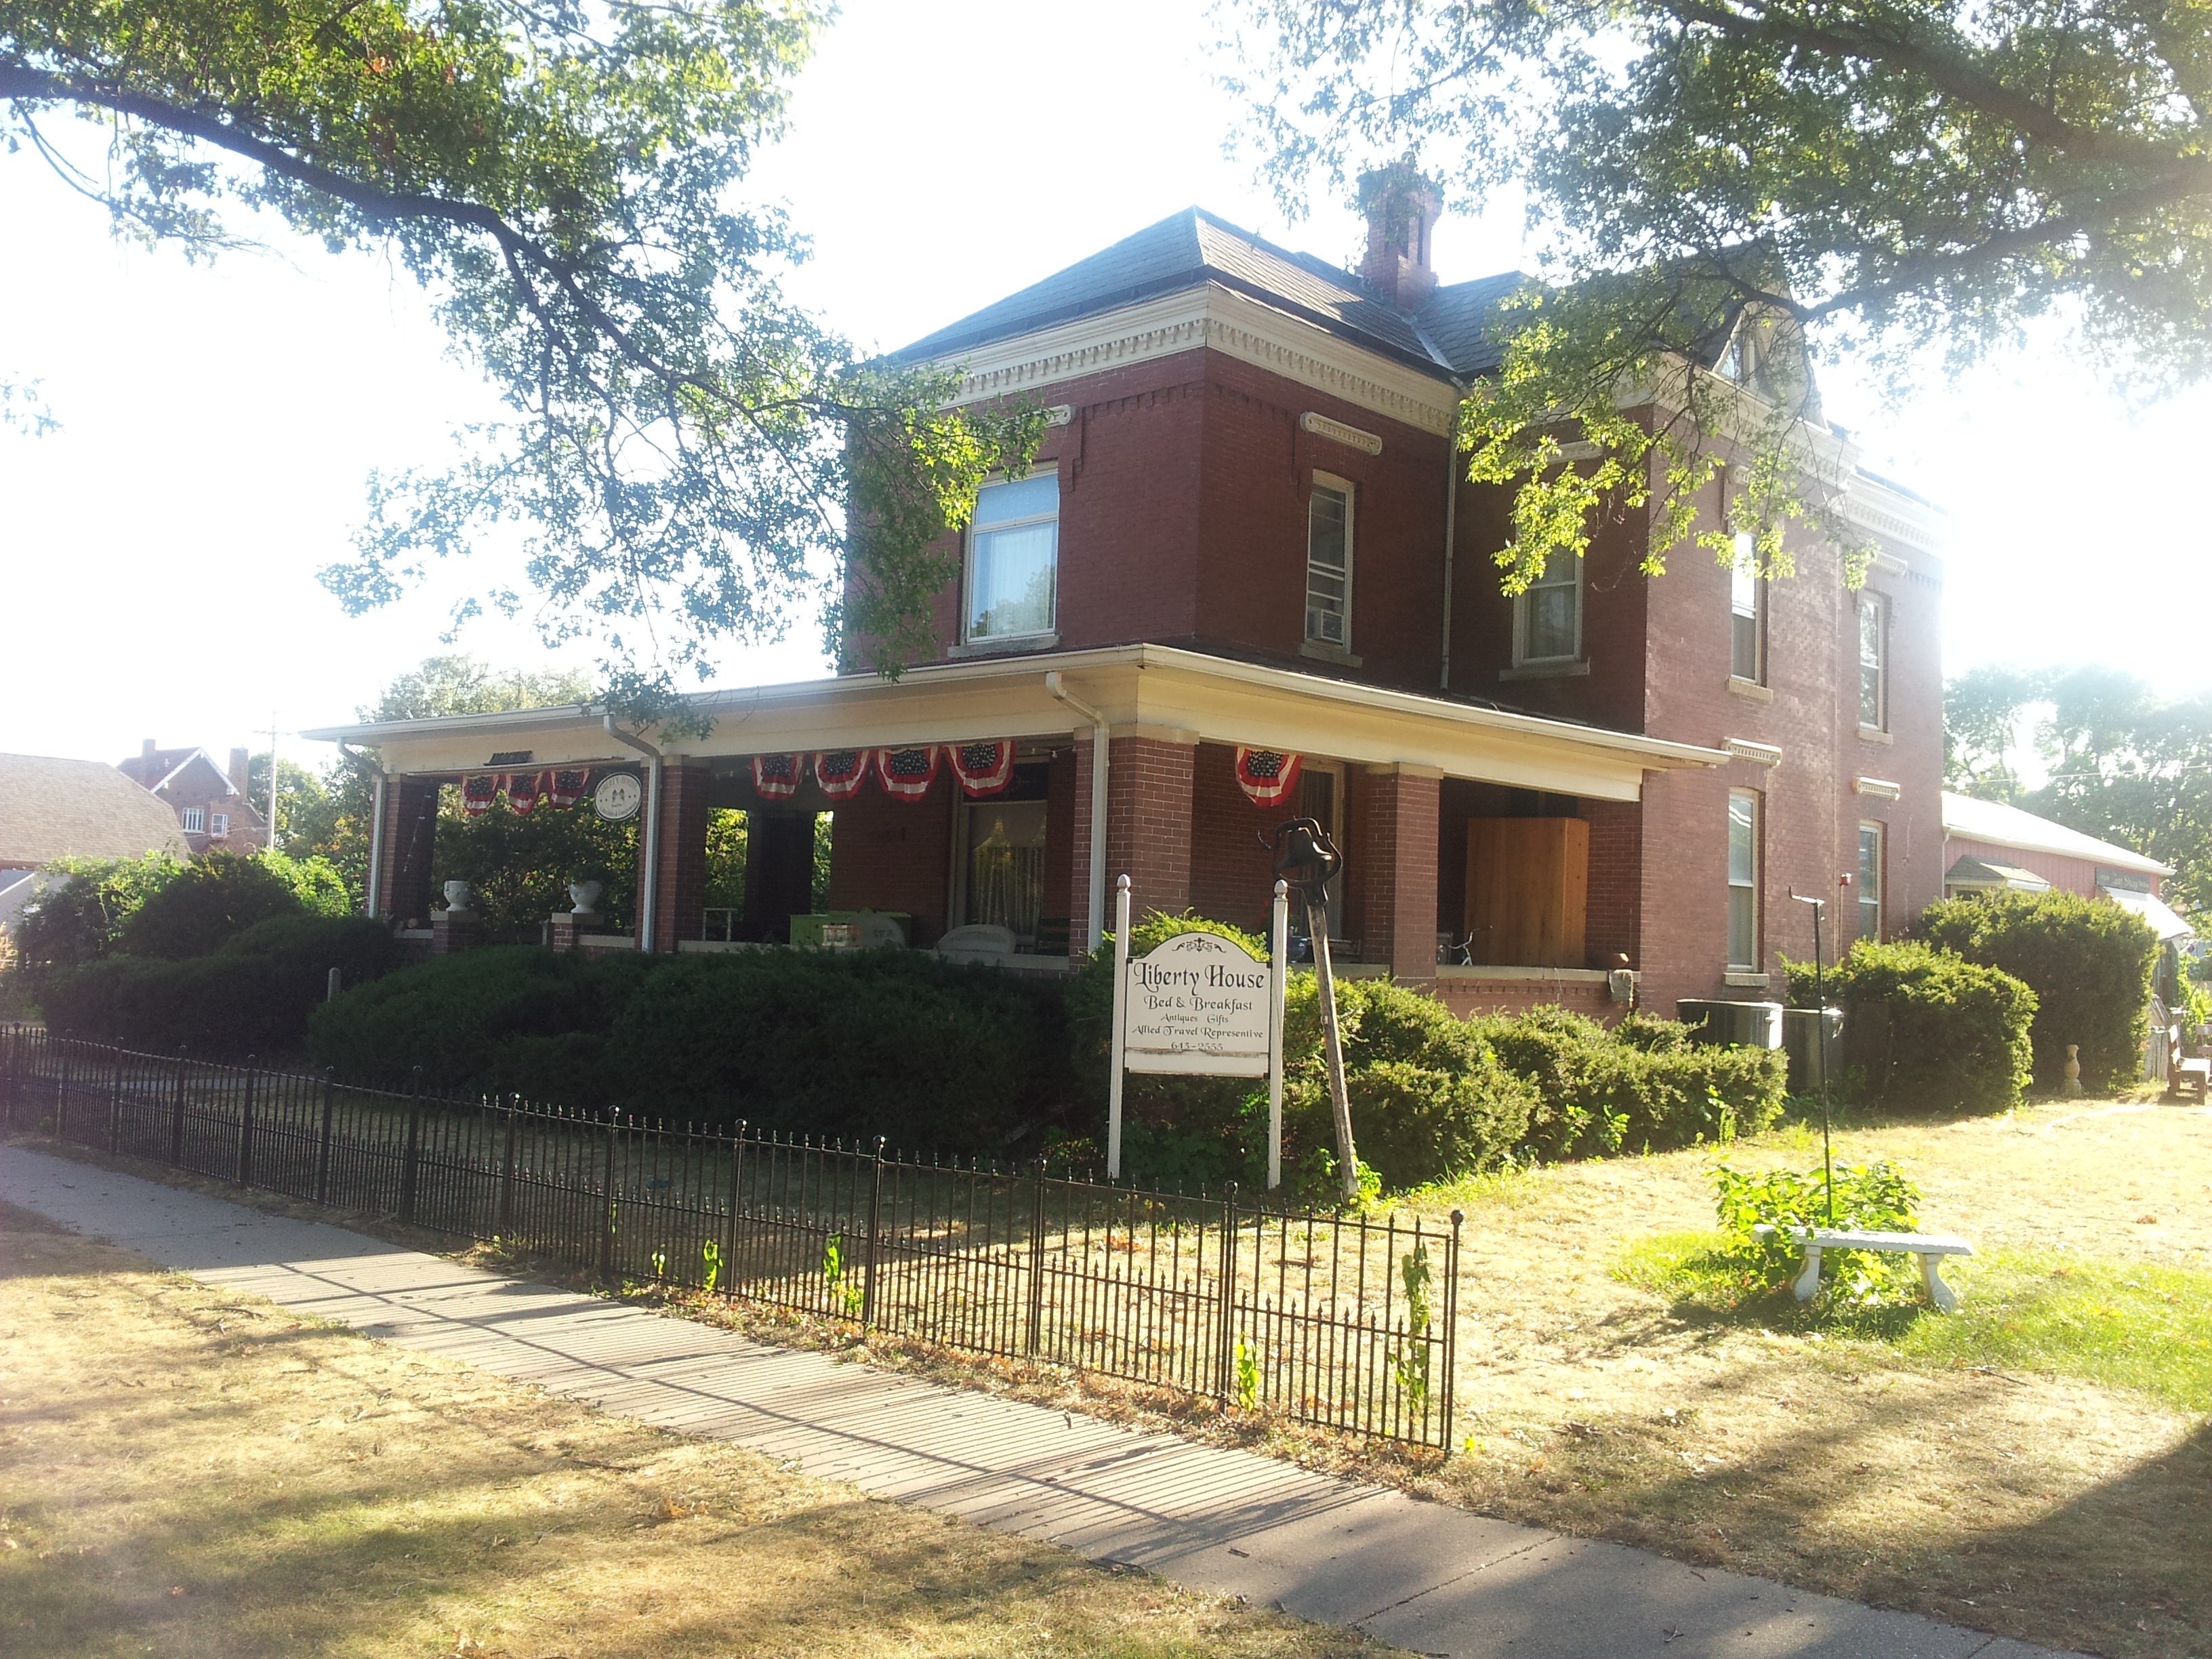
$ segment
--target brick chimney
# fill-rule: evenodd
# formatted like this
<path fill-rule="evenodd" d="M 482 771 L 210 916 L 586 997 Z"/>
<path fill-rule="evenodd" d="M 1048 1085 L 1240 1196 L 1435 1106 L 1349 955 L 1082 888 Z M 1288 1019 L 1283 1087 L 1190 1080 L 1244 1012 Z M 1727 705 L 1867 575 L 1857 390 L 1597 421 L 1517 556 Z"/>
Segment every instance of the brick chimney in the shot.
<path fill-rule="evenodd" d="M 249 798 L 250 755 L 246 748 L 232 748 L 229 756 L 228 774 L 230 780 L 241 795 Z"/>
<path fill-rule="evenodd" d="M 142 740 L 142 758 L 149 759 L 155 754 L 157 745 L 155 738 L 148 738 Z"/>
<path fill-rule="evenodd" d="M 1360 276 L 1381 298 L 1406 310 L 1419 309 L 1437 285 L 1431 261 L 1432 229 L 1442 209 L 1438 190 L 1406 159 L 1361 175 L 1358 201 L 1368 221 L 1368 248 Z"/>

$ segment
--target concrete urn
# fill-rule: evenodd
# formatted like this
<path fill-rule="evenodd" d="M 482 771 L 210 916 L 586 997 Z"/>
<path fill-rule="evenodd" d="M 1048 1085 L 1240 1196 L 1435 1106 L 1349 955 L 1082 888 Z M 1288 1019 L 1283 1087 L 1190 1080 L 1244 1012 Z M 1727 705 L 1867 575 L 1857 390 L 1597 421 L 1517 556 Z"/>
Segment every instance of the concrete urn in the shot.
<path fill-rule="evenodd" d="M 605 890 L 604 884 L 596 880 L 586 880 L 568 884 L 567 890 L 574 913 L 583 915 L 596 914 L 599 901 Z"/>
<path fill-rule="evenodd" d="M 443 884 L 443 893 L 449 912 L 466 912 L 471 892 L 470 884 L 462 880 L 449 880 Z"/>

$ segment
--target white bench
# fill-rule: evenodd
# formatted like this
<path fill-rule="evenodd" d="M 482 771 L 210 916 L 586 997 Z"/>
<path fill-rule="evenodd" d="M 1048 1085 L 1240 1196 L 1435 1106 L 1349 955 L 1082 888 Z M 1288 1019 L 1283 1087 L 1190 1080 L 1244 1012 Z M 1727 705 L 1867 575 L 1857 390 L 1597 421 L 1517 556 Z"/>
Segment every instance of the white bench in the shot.
<path fill-rule="evenodd" d="M 1973 1255 L 1973 1248 L 1966 1239 L 1948 1236 L 1810 1228 L 1779 1230 L 1762 1223 L 1753 1229 L 1757 1236 L 1774 1236 L 1778 1231 L 1802 1243 L 1805 1266 L 1792 1287 L 1798 1302 L 1810 1302 L 1818 1292 L 1823 1249 L 1859 1249 L 1917 1255 L 1923 1281 L 1935 1308 L 1946 1314 L 1957 1310 L 1958 1296 L 1940 1276 L 1941 1259 L 1948 1255 Z"/>

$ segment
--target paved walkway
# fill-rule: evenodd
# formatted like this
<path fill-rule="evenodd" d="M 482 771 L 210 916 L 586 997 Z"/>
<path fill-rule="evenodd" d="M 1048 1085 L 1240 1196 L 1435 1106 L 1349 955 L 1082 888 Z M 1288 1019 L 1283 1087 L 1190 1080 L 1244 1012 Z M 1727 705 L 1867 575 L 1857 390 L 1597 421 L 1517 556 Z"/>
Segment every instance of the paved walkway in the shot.
<path fill-rule="evenodd" d="M 0 1149 L 0 1197 L 193 1275 L 416 1349 L 447 1356 L 669 1429 L 724 1438 L 799 1463 L 807 1474 L 1164 1575 L 1182 1583 L 1345 1626 L 1423 1654 L 1531 1659 L 1610 1659 L 1650 1653 L 1671 1659 L 2031 1659 L 2049 1650 L 1717 1570 L 1698 1570 L 1638 1550 L 1516 1526 L 1275 1462 L 758 1343 L 690 1322 L 480 1272 L 331 1226 L 290 1219 L 9 1146 Z"/>

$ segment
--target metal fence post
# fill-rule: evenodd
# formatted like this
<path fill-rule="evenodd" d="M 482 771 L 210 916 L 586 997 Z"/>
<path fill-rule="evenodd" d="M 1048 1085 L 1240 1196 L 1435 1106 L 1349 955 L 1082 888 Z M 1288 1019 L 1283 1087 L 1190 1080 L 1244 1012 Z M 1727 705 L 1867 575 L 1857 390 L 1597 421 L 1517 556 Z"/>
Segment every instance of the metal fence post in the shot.
<path fill-rule="evenodd" d="M 1216 1339 L 1217 1395 L 1224 1405 L 1231 1400 L 1235 1386 L 1233 1350 L 1234 1331 L 1234 1285 L 1236 1272 L 1237 1182 L 1228 1182 L 1224 1199 L 1218 1273 L 1220 1313 Z"/>
<path fill-rule="evenodd" d="M 114 1051 L 114 1059 L 110 1078 L 109 1099 L 109 1150 L 112 1155 L 119 1154 L 122 1144 L 122 1122 L 125 1050 L 118 1045 Z"/>
<path fill-rule="evenodd" d="M 1043 1304 L 1043 1272 L 1047 1164 L 1042 1158 L 1036 1165 L 1030 1219 L 1030 1279 L 1027 1301 L 1024 1354 L 1034 1357 L 1039 1350 Z"/>
<path fill-rule="evenodd" d="M 611 1109 L 605 1142 L 603 1191 L 605 1200 L 599 1248 L 599 1269 L 603 1278 L 612 1278 L 618 1210 L 615 1185 L 616 1146 L 620 1113 Z"/>
<path fill-rule="evenodd" d="M 236 1184 L 243 1187 L 250 1184 L 254 1096 L 254 1072 L 250 1068 L 244 1068 L 244 1077 L 235 1177 Z"/>
<path fill-rule="evenodd" d="M 739 1227 L 739 1211 L 743 1195 L 743 1165 L 747 1121 L 740 1120 L 736 1126 L 732 1146 L 730 1200 L 726 1238 L 718 1285 L 726 1300 L 733 1298 Z"/>
<path fill-rule="evenodd" d="M 1446 1310 L 1443 1359 L 1442 1446 L 1446 1459 L 1452 1452 L 1455 1395 L 1455 1361 L 1461 1236 L 1465 1212 L 1455 1208 L 1451 1213 L 1452 1232 L 1448 1247 Z"/>
<path fill-rule="evenodd" d="M 884 1136 L 877 1139 L 872 1173 L 866 1256 L 864 1264 L 863 1294 L 860 1322 L 864 1333 L 873 1324 L 876 1297 L 880 1224 L 880 1204 L 884 1166 L 884 1152 L 886 1142 Z"/>
<path fill-rule="evenodd" d="M 57 1140 L 66 1140 L 66 1121 L 69 1093 L 72 1069 L 71 1063 L 73 1043 L 65 1030 L 59 1048 L 57 1079 L 53 1134 Z"/>
<path fill-rule="evenodd" d="M 410 1108 L 399 1190 L 398 1218 L 403 1224 L 411 1224 L 414 1218 L 419 1167 L 422 1106 L 419 1071 L 417 1066 L 414 1089 L 410 1097 Z"/>
<path fill-rule="evenodd" d="M 169 1163 L 172 1167 L 180 1167 L 183 1162 L 187 1100 L 187 1074 L 186 1046 L 179 1044 L 178 1050 L 172 1112 Z"/>
<path fill-rule="evenodd" d="M 519 1097 L 511 1094 L 508 1100 L 506 1136 L 497 1217 L 498 1237 L 503 1241 L 508 1240 L 512 1233 L 514 1191 L 518 1152 Z"/>
<path fill-rule="evenodd" d="M 334 1126 L 335 1088 L 335 1067 L 325 1067 L 322 1091 L 316 1184 L 316 1202 L 319 1205 L 327 1205 Z"/>

